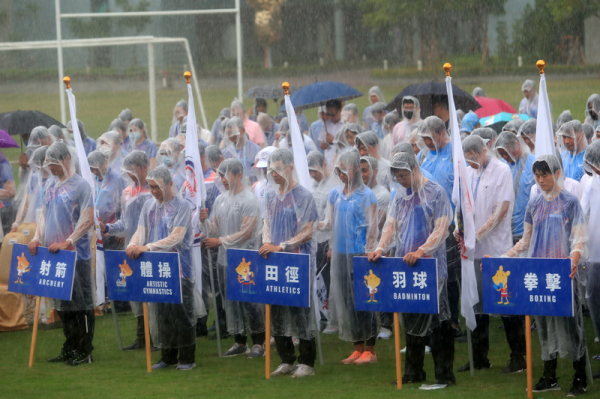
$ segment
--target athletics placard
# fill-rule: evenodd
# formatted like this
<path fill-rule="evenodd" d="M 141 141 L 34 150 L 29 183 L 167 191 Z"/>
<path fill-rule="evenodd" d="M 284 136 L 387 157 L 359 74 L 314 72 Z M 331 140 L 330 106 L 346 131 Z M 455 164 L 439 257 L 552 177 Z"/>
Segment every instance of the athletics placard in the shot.
<path fill-rule="evenodd" d="M 437 261 L 433 259 L 421 259 L 412 267 L 407 264 L 400 258 L 382 258 L 376 262 L 369 262 L 366 257 L 353 257 L 354 269 L 354 299 L 356 311 L 372 311 L 406 313 L 439 314 L 439 301 L 437 287 Z"/>
<path fill-rule="evenodd" d="M 158 303 L 169 303 L 178 304 L 182 303 L 179 258 L 179 254 L 175 252 L 144 252 L 135 260 L 129 258 L 125 251 L 117 251 L 105 250 L 106 268 L 106 277 L 108 293 L 108 299 L 113 300 Z"/>
<path fill-rule="evenodd" d="M 227 249 L 227 256 L 228 265 L 227 272 L 227 300 L 278 305 L 302 307 L 310 307 L 310 280 L 311 272 L 309 255 L 277 252 L 269 254 L 266 260 L 257 251 L 233 249 Z"/>
<path fill-rule="evenodd" d="M 35 256 L 30 253 L 27 245 L 14 243 L 13 246 L 8 291 L 24 294 L 70 301 L 72 296 L 73 281 L 77 256 L 75 251 L 60 250 L 55 253 L 50 253 L 47 247 L 37 247 L 37 252 Z"/>
<path fill-rule="evenodd" d="M 484 313 L 493 314 L 554 316 L 572 317 L 574 313 L 573 288 L 573 281 L 569 276 L 571 272 L 571 261 L 567 259 L 525 258 L 482 258 L 482 265 L 483 309 Z"/>

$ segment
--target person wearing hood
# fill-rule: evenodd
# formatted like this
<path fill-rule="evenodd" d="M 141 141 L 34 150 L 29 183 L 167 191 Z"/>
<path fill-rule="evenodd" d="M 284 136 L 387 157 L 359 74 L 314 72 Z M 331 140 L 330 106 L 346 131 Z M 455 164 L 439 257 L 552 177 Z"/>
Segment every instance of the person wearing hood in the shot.
<path fill-rule="evenodd" d="M 268 114 L 261 112 L 257 115 L 256 121 L 261 128 L 266 139 L 267 146 L 272 146 L 276 138 L 277 133 L 280 129 L 280 125 L 275 122 Z"/>
<path fill-rule="evenodd" d="M 81 120 L 77 119 L 77 123 L 83 144 L 86 156 L 92 151 L 96 150 L 96 143 L 93 139 L 89 137 L 85 131 L 84 125 Z M 69 121 L 67 125 L 67 129 L 70 134 L 73 135 L 72 121 Z"/>
<path fill-rule="evenodd" d="M 572 115 L 570 110 L 564 110 L 559 116 L 556 123 L 558 129 L 565 123 L 573 120 L 574 119 Z"/>
<path fill-rule="evenodd" d="M 570 178 L 576 181 L 580 181 L 583 175 L 583 159 L 586 148 L 588 144 L 587 140 L 584 134 L 582 125 L 578 120 L 573 120 L 563 124 L 559 129 L 556 135 L 561 156 L 564 168 L 565 177 Z"/>
<path fill-rule="evenodd" d="M 160 163 L 166 167 L 171 174 L 176 190 L 179 192 L 186 180 L 185 167 L 179 159 L 182 149 L 179 141 L 173 138 L 169 138 L 161 143 L 158 152 Z"/>
<path fill-rule="evenodd" d="M 172 138 L 177 136 L 180 132 L 180 127 L 184 117 L 188 115 L 188 106 L 186 101 L 182 99 L 177 102 L 174 108 L 173 113 L 173 122 L 169 130 L 169 137 Z"/>
<path fill-rule="evenodd" d="M 214 122 L 211 129 L 211 133 L 210 144 L 219 146 L 223 138 L 222 134 L 223 130 L 222 122 L 226 119 L 230 118 L 231 114 L 230 108 L 223 108 L 220 112 L 219 116 Z"/>
<path fill-rule="evenodd" d="M 393 110 L 385 115 L 383 119 L 382 127 L 384 137 L 381 141 L 381 155 L 383 158 L 388 160 L 391 159 L 390 153 L 393 146 L 393 131 L 395 126 L 400 122 L 400 118 L 397 110 Z"/>
<path fill-rule="evenodd" d="M 377 182 L 386 188 L 390 187 L 389 166 L 389 161 L 382 157 L 380 151 L 380 141 L 377 135 L 373 131 L 369 131 L 358 134 L 355 140 L 355 147 L 358 151 L 361 157 L 364 156 L 370 156 L 376 159 L 380 165 L 376 176 Z"/>
<path fill-rule="evenodd" d="M 363 112 L 363 117 L 362 119 L 363 123 L 363 127 L 367 130 L 372 130 L 372 126 L 374 119 L 372 115 L 371 108 L 372 104 L 379 102 L 386 103 L 382 90 L 378 86 L 374 86 L 369 89 L 368 96 L 371 105 L 365 108 Z"/>
<path fill-rule="evenodd" d="M 289 121 L 287 116 L 280 121 L 279 128 L 279 148 L 288 148 L 292 152 L 292 142 L 290 134 L 290 130 Z M 315 144 L 309 136 L 301 133 L 301 137 L 304 144 L 304 148 L 307 155 L 311 151 L 317 151 L 317 148 Z"/>
<path fill-rule="evenodd" d="M 474 97 L 487 97 L 484 91 L 481 87 L 477 87 L 473 90 L 472 95 Z"/>
<path fill-rule="evenodd" d="M 472 133 L 476 129 L 480 128 L 481 126 L 479 117 L 473 111 L 469 111 L 462 119 L 460 127 L 461 139 L 463 139 Z"/>
<path fill-rule="evenodd" d="M 244 106 L 241 100 L 235 99 L 231 104 L 231 113 L 232 117 L 238 117 L 242 121 L 243 125 L 239 130 L 245 132 L 248 136 L 250 140 L 261 148 L 264 148 L 266 145 L 266 141 L 263 132 L 258 123 L 247 118 Z"/>
<path fill-rule="evenodd" d="M 371 115 L 375 121 L 372 124 L 372 130 L 376 133 L 380 140 L 383 140 L 384 136 L 383 127 L 383 121 L 386 114 L 385 108 L 385 104 L 381 102 L 377 102 L 371 106 Z"/>
<path fill-rule="evenodd" d="M 119 134 L 121 150 L 127 153 L 129 150 L 130 143 L 128 133 L 128 124 L 120 119 L 118 118 L 112 121 L 108 128 L 108 131 L 115 131 Z"/>
<path fill-rule="evenodd" d="M 592 94 L 588 99 L 586 103 L 585 117 L 585 122 L 590 123 L 595 129 L 600 123 L 600 116 L 599 118 L 600 110 L 600 95 L 596 94 Z"/>
<path fill-rule="evenodd" d="M 522 86 L 522 90 L 524 97 L 521 101 L 519 107 L 519 113 L 528 115 L 529 117 L 537 119 L 538 105 L 539 97 L 536 91 L 535 81 L 531 80 L 526 80 Z"/>
<path fill-rule="evenodd" d="M 392 143 L 394 146 L 399 143 L 408 141 L 411 130 L 411 126 L 421 121 L 420 110 L 420 102 L 416 97 L 406 96 L 402 100 L 402 116 L 401 114 L 402 121 L 394 126 L 392 137 Z"/>
<path fill-rule="evenodd" d="M 360 124 L 359 120 L 358 109 L 357 105 L 353 103 L 348 103 L 343 107 L 342 112 L 342 121 L 344 124 L 349 123 L 355 123 Z"/>
<path fill-rule="evenodd" d="M 323 151 L 328 165 L 333 165 L 333 161 L 336 153 L 336 149 L 334 145 L 334 141 L 337 134 L 344 124 L 341 119 L 342 102 L 338 100 L 330 100 L 325 104 L 326 114 L 328 118 L 324 123 L 318 137 L 319 145 Z"/>
<path fill-rule="evenodd" d="M 258 118 L 259 113 L 265 113 L 266 115 L 268 106 L 266 99 L 262 98 L 255 98 L 254 101 L 254 105 L 248 118 L 250 120 L 258 123 L 257 117 Z"/>
<path fill-rule="evenodd" d="M 120 173 L 120 172 L 124 157 L 128 154 L 128 151 L 123 151 L 121 146 L 119 133 L 115 131 L 110 131 L 101 135 L 97 142 L 97 150 L 103 153 L 108 158 L 108 164 L 111 169 Z"/>
<path fill-rule="evenodd" d="M 241 119 L 235 116 L 227 121 L 225 131 L 226 138 L 232 143 L 224 149 L 231 153 L 241 161 L 244 166 L 245 175 L 250 179 L 250 183 L 252 184 L 256 181 L 256 177 L 252 171 L 252 166 L 256 155 L 261 149 L 261 147 L 249 140 L 246 134 L 245 135 L 244 125 Z"/>
<path fill-rule="evenodd" d="M 130 141 L 130 146 L 129 151 L 139 150 L 144 152 L 148 155 L 149 163 L 149 171 L 153 170 L 156 165 L 157 148 L 155 144 L 149 139 L 145 123 L 141 119 L 137 118 L 130 121 L 128 128 L 128 134 Z"/>

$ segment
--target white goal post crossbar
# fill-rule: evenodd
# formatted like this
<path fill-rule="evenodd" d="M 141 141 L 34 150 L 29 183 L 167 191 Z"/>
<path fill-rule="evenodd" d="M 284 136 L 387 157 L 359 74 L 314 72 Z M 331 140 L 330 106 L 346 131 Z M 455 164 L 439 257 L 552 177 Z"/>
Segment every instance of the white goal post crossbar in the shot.
<path fill-rule="evenodd" d="M 231 9 L 206 9 L 200 10 L 196 9 L 161 11 L 112 12 L 98 13 L 67 13 L 61 14 L 60 7 L 60 0 L 55 0 L 55 4 L 57 39 L 59 79 L 61 110 L 61 117 L 64 125 L 66 117 L 65 97 L 62 88 L 63 67 L 62 52 L 62 38 L 61 20 L 69 18 L 96 18 L 119 17 L 140 17 L 163 16 L 207 15 L 212 14 L 235 14 L 236 36 L 237 79 L 238 98 L 242 99 L 243 86 L 242 79 L 242 48 L 240 4 L 240 0 L 235 0 L 235 8 Z M 193 66 L 189 45 L 186 39 L 185 44 L 188 55 L 190 66 Z M 150 43 L 148 45 L 149 70 L 151 55 L 153 61 L 153 50 Z M 209 130 L 204 113 L 204 109 L 201 107 L 204 127 Z M 199 93 L 194 73 L 193 75 L 196 92 Z"/>
<path fill-rule="evenodd" d="M 63 48 L 99 47 L 143 44 L 147 44 L 148 50 L 149 84 L 150 106 L 150 129 L 152 140 L 157 142 L 156 101 L 155 74 L 153 51 L 154 53 L 153 45 L 163 43 L 183 43 L 186 51 L 189 64 L 192 71 L 192 79 L 199 107 L 202 115 L 203 123 L 206 129 L 207 122 L 200 91 L 198 80 L 190 50 L 189 44 L 186 38 L 159 38 L 151 36 L 136 36 L 132 37 L 124 37 L 83 39 L 63 40 L 61 44 Z M 58 41 L 54 40 L 48 41 L 12 42 L 0 43 L 0 51 L 30 50 L 58 48 Z M 61 78 L 61 96 L 62 98 L 63 84 Z M 61 123 L 66 124 L 64 119 Z"/>

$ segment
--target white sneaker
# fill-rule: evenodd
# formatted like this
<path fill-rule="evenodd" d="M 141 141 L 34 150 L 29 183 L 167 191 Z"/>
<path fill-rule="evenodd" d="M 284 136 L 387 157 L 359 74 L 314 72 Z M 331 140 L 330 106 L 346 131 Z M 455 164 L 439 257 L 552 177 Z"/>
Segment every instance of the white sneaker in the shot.
<path fill-rule="evenodd" d="M 406 347 L 404 348 L 400 351 L 401 354 L 405 354 L 406 352 Z"/>
<path fill-rule="evenodd" d="M 270 342 L 270 346 L 274 346 L 276 345 L 275 338 L 273 337 L 271 337 Z"/>
<path fill-rule="evenodd" d="M 312 367 L 302 364 L 300 364 L 292 375 L 291 377 L 294 378 L 301 378 L 309 376 L 315 376 L 314 371 Z"/>
<path fill-rule="evenodd" d="M 392 331 L 386 328 L 384 328 L 382 327 L 379 333 L 378 338 L 379 339 L 387 339 L 391 338 L 392 334 Z"/>
<path fill-rule="evenodd" d="M 600 342 L 599 337 L 596 337 L 594 341 L 596 343 Z"/>
<path fill-rule="evenodd" d="M 297 367 L 294 365 L 287 364 L 285 363 L 281 363 L 276 370 L 271 373 L 271 377 L 274 377 L 282 375 L 291 374 L 295 372 Z"/>
<path fill-rule="evenodd" d="M 293 341 L 293 345 L 296 347 L 299 346 L 299 338 L 295 337 L 292 337 Z"/>
<path fill-rule="evenodd" d="M 431 348 L 429 346 L 425 346 L 425 354 L 431 354 Z"/>
<path fill-rule="evenodd" d="M 334 334 L 338 332 L 338 330 L 334 328 L 333 328 L 329 325 L 324 329 L 323 334 Z"/>

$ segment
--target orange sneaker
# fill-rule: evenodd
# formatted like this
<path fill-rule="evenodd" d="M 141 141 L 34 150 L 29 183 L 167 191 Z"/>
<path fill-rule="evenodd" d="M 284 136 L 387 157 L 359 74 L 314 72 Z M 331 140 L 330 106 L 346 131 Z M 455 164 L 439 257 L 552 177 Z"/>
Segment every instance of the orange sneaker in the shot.
<path fill-rule="evenodd" d="M 358 351 L 354 351 L 348 358 L 341 361 L 342 364 L 350 364 L 354 362 L 361 357 L 362 353 Z"/>
<path fill-rule="evenodd" d="M 354 360 L 353 364 L 358 364 L 375 363 L 377 362 L 377 358 L 375 353 L 368 351 L 364 351 L 358 359 Z"/>

